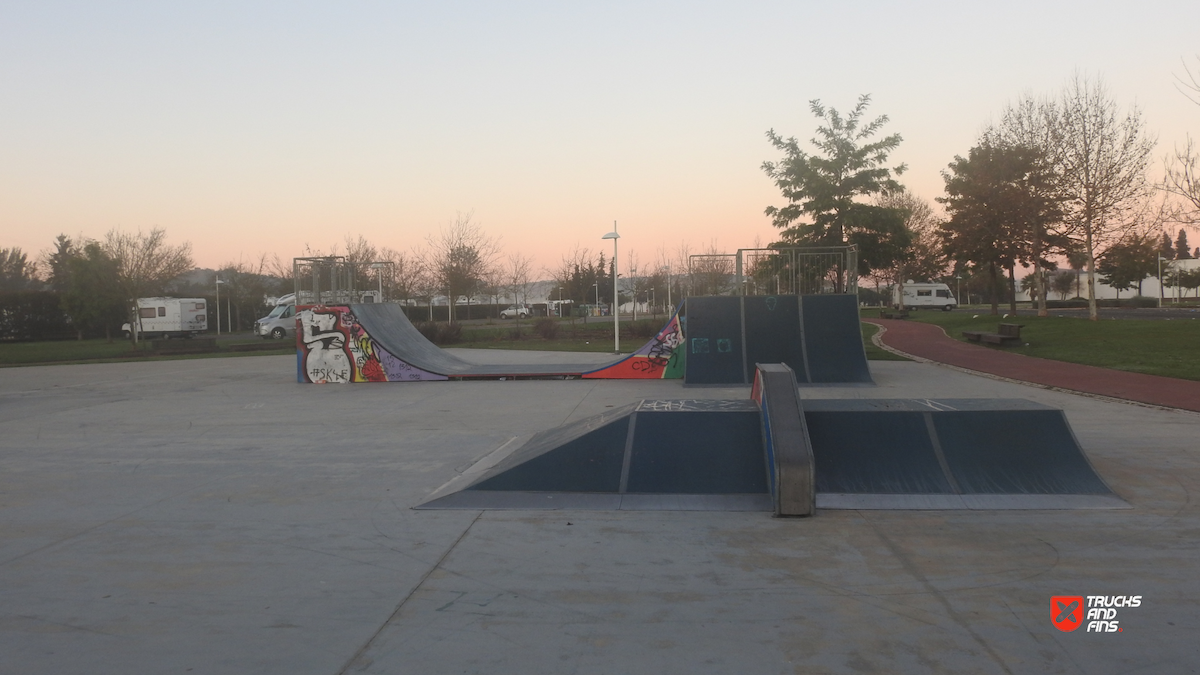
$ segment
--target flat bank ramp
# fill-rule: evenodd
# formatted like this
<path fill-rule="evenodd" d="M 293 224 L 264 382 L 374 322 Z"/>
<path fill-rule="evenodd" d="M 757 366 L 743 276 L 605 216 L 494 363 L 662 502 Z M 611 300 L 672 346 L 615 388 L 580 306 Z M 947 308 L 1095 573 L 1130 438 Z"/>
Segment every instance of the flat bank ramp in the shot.
<path fill-rule="evenodd" d="M 646 400 L 535 435 L 523 446 L 492 466 L 473 468 L 431 496 L 419 509 L 524 509 L 772 511 L 779 515 L 810 515 L 815 509 L 960 510 L 1129 508 L 1097 475 L 1076 441 L 1062 411 L 1024 400 L 945 399 L 803 400 L 802 422 L 784 414 L 800 408 L 763 377 L 754 394 L 767 403 L 765 416 L 755 400 Z M 811 462 L 807 459 L 806 434 L 811 448 Z"/>
<path fill-rule="evenodd" d="M 1129 505 L 1113 494 L 1085 457 L 1062 411 L 1022 399 L 828 399 L 804 401 L 805 419 L 814 454 L 817 508 L 876 509 L 1003 509 L 1124 508 Z"/>
<path fill-rule="evenodd" d="M 425 509 L 532 509 L 769 511 L 773 509 L 764 466 L 758 408 L 752 401 L 670 400 L 644 400 L 632 405 L 538 434 L 511 455 L 458 486 L 450 485 L 416 508 Z"/>

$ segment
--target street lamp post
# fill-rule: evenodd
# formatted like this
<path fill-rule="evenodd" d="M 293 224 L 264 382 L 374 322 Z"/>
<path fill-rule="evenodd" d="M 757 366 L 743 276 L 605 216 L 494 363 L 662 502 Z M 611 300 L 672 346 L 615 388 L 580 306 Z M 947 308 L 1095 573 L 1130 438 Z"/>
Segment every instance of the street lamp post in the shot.
<path fill-rule="evenodd" d="M 962 275 L 956 275 L 956 300 L 960 305 L 962 304 L 961 291 L 961 283 Z"/>
<path fill-rule="evenodd" d="M 216 297 L 215 307 L 216 321 L 216 328 L 217 336 L 220 336 L 221 332 L 220 312 L 219 301 L 219 287 L 226 282 L 217 278 L 215 279 Z"/>
<path fill-rule="evenodd" d="M 620 353 L 619 342 L 619 301 L 617 281 L 618 279 L 618 254 L 617 241 L 620 237 L 617 231 L 617 223 L 614 219 L 614 228 L 612 232 L 603 235 L 602 239 L 612 239 L 614 244 L 613 267 L 613 306 L 614 328 L 614 353 Z"/>

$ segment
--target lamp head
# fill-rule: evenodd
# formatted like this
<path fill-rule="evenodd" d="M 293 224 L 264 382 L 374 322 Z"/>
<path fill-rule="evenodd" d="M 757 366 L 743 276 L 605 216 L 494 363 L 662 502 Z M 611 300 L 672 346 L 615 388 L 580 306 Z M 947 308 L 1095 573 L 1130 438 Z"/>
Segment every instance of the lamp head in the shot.
<path fill-rule="evenodd" d="M 606 240 L 609 239 L 619 239 L 620 235 L 615 231 L 602 235 L 602 239 Z"/>

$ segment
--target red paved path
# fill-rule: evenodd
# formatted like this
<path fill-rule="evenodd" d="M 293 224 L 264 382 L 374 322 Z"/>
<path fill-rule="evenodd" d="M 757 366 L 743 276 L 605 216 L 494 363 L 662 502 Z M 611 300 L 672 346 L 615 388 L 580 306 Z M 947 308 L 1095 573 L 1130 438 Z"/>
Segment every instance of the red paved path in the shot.
<path fill-rule="evenodd" d="M 1026 382 L 1162 406 L 1200 412 L 1200 382 L 1128 372 L 1031 357 L 967 343 L 948 337 L 940 327 L 932 324 L 898 320 L 868 319 L 867 322 L 882 326 L 886 329 L 881 338 L 884 344 L 902 352 L 937 362 Z"/>

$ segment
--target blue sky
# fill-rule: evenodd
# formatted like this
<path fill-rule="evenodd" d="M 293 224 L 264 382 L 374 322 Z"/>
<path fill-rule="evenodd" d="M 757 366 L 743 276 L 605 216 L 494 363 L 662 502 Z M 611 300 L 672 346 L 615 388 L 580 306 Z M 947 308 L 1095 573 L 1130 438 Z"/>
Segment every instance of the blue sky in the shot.
<path fill-rule="evenodd" d="M 901 181 L 928 200 L 941 194 L 941 171 L 1007 103 L 1023 93 L 1054 94 L 1075 71 L 1103 77 L 1117 101 L 1142 107 L 1148 128 L 1159 137 L 1158 156 L 1200 129 L 1200 109 L 1176 90 L 1175 80 L 1200 52 L 1200 5 L 1194 2 L 1005 4 L 923 3 L 601 3 L 113 3 L 5 2 L 0 5 L 0 243 L 40 252 L 60 233 L 98 237 L 109 229 L 165 227 L 174 241 L 190 241 L 202 267 L 275 253 L 286 260 L 360 234 L 381 246 L 406 250 L 468 210 L 509 251 L 523 251 L 548 268 L 575 245 L 600 251 L 600 236 L 619 220 L 623 249 L 649 260 L 661 250 L 749 247 L 775 237 L 762 208 L 781 202 L 759 165 L 776 157 L 763 132 L 812 137 L 811 98 L 846 111 L 863 92 L 873 95 L 871 113 L 890 115 L 887 131 L 905 137 L 893 160 L 910 165 Z"/>

